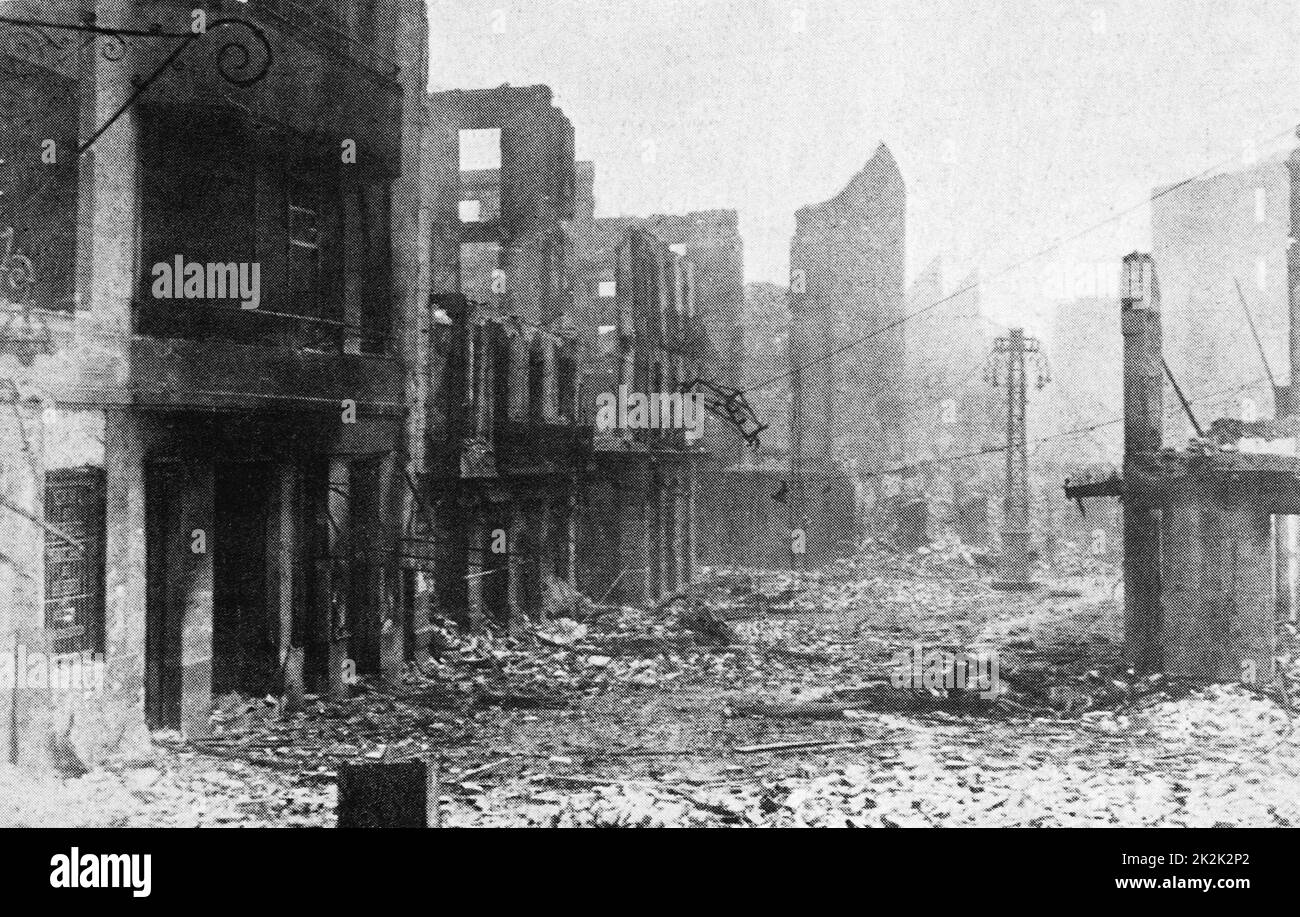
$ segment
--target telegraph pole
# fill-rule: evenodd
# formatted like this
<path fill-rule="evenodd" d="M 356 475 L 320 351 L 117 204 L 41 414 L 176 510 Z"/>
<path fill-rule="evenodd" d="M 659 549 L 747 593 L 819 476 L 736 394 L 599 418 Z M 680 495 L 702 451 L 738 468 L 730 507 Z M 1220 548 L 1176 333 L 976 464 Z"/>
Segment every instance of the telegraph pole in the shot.
<path fill-rule="evenodd" d="M 1038 340 L 1025 335 L 1023 329 L 1017 328 L 994 341 L 992 383 L 997 386 L 1001 358 L 1005 356 L 1005 380 L 1007 391 L 1004 512 L 999 573 L 1000 579 L 993 584 L 995 588 L 1010 590 L 1025 590 L 1037 588 L 1029 575 L 1029 542 L 1030 536 L 1027 437 L 1027 355 L 1033 359 L 1037 387 L 1041 389 L 1048 381 L 1046 370 L 1039 357 L 1040 347 Z"/>
<path fill-rule="evenodd" d="M 792 369 L 790 378 L 791 394 L 791 406 L 789 436 L 789 464 L 790 486 L 786 496 L 788 501 L 787 512 L 788 523 L 787 534 L 789 541 L 791 570 L 799 571 L 804 568 L 804 555 L 795 549 L 796 531 L 802 529 L 802 520 L 800 514 L 806 511 L 802 463 L 803 439 L 803 385 L 801 361 L 804 357 L 802 341 L 802 327 L 794 312 L 793 296 L 790 296 L 791 319 L 789 327 L 787 344 Z"/>

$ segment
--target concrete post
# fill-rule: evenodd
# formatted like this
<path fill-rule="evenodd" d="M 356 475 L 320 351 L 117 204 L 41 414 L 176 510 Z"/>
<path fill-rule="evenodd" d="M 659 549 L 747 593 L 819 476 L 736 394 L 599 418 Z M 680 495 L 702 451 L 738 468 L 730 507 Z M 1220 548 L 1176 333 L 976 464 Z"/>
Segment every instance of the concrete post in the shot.
<path fill-rule="evenodd" d="M 1142 455 L 1151 456 L 1161 447 L 1163 438 L 1163 385 L 1160 305 L 1153 261 L 1148 254 L 1132 253 L 1123 260 L 1121 323 L 1123 342 L 1124 434 L 1125 440 L 1124 479 L 1134 481 L 1134 464 Z M 1160 527 L 1158 506 L 1148 496 L 1130 489 L 1124 501 L 1124 572 L 1125 596 L 1124 643 L 1128 663 L 1139 671 L 1157 670 L 1162 666 L 1161 634 Z"/>
<path fill-rule="evenodd" d="M 181 680 L 180 719 L 183 732 L 190 737 L 208 735 L 212 699 L 212 662 L 213 650 L 215 467 L 213 462 L 195 460 L 183 465 L 180 472 L 178 519 L 173 538 L 180 544 L 174 544 L 168 555 L 179 567 L 175 581 L 179 586 L 179 608 L 181 624 Z"/>
<path fill-rule="evenodd" d="M 528 512 L 518 499 L 514 499 L 508 507 L 507 542 L 508 547 L 507 562 L 507 602 L 509 625 L 512 632 L 523 625 L 528 612 L 527 603 L 528 591 L 523 578 L 529 574 L 528 568 L 536 559 L 532 557 L 524 557 L 528 522 Z"/>
<path fill-rule="evenodd" d="M 107 708 L 116 712 L 122 725 L 122 740 L 116 749 L 126 757 L 147 750 L 150 745 L 143 704 L 146 662 L 146 600 L 144 571 L 146 567 L 146 525 L 144 449 L 139 415 L 113 410 L 105 412 L 105 490 L 106 516 L 105 539 L 105 640 Z"/>
<path fill-rule="evenodd" d="M 673 587 L 675 591 L 681 591 L 689 584 L 689 567 L 686 555 L 685 516 L 687 512 L 685 480 L 691 466 L 689 462 L 681 467 L 673 479 L 672 502 L 673 511 L 672 518 L 672 526 L 670 534 L 675 576 Z"/>
<path fill-rule="evenodd" d="M 1272 537 L 1269 515 L 1251 504 L 1232 481 L 1203 481 L 1192 475 L 1177 482 L 1164 505 L 1163 546 L 1160 580 L 1165 604 L 1160 638 L 1164 650 L 1163 667 L 1168 674 L 1204 682 L 1240 681 L 1253 684 L 1269 684 L 1273 678 L 1274 611 L 1271 596 Z"/>
<path fill-rule="evenodd" d="M 687 483 L 685 533 L 686 542 L 685 550 L 687 577 L 687 582 L 692 584 L 695 580 L 696 568 L 698 559 L 697 538 L 697 516 L 698 504 L 697 493 L 698 463 L 692 462 L 690 466 Z"/>
<path fill-rule="evenodd" d="M 305 691 L 303 665 L 304 660 L 303 647 L 294 645 L 293 623 L 295 608 L 295 594 L 301 592 L 302 584 L 297 582 L 302 534 L 300 530 L 301 477 L 298 467 L 290 461 L 278 464 L 275 496 L 272 513 L 271 552 L 269 567 L 268 599 L 275 604 L 278 615 L 279 660 L 281 669 L 282 691 L 286 702 L 291 708 L 300 705 Z"/>
<path fill-rule="evenodd" d="M 327 591 L 329 615 L 325 636 L 328 641 L 327 688 L 329 695 L 336 698 L 347 698 L 349 685 L 345 680 L 345 665 L 351 662 L 347 628 L 350 616 L 351 586 L 350 542 L 351 516 L 351 462 L 347 456 L 332 456 L 329 461 L 328 484 L 326 499 L 329 517 L 327 528 L 329 571 Z"/>
<path fill-rule="evenodd" d="M 468 619 L 471 627 L 477 629 L 484 623 L 484 576 L 488 574 L 486 535 L 482 507 L 476 505 L 465 510 L 467 518 L 464 534 L 467 546 L 466 583 L 466 598 Z"/>

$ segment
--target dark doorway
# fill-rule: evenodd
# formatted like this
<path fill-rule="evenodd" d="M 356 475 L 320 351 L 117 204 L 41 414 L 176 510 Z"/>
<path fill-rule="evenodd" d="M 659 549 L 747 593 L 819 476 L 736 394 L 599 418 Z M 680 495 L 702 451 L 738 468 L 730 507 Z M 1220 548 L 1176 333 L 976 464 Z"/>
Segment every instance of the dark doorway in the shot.
<path fill-rule="evenodd" d="M 279 671 L 276 638 L 279 630 L 278 611 L 268 599 L 268 527 L 273 469 L 264 463 L 218 463 L 215 478 L 214 537 L 213 652 L 212 672 L 214 696 L 234 691 L 260 696 L 279 692 Z"/>
<path fill-rule="evenodd" d="M 146 537 L 146 640 L 145 694 L 146 722 L 152 728 L 179 728 L 181 715 L 181 674 L 182 628 L 181 613 L 177 605 L 181 587 L 174 569 L 177 552 L 185 549 L 181 527 L 176 517 L 181 490 L 181 476 L 177 467 L 169 464 L 150 464 L 145 473 Z"/>

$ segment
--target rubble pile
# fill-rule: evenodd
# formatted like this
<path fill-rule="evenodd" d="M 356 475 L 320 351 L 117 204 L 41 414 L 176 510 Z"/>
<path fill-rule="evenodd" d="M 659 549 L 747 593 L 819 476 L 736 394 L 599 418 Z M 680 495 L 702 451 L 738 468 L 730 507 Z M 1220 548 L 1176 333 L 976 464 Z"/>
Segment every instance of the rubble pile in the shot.
<path fill-rule="evenodd" d="M 1037 719 L 1012 724 L 941 717 L 925 720 L 880 713 L 869 737 L 842 743 L 798 743 L 707 771 L 671 768 L 639 778 L 533 774 L 456 812 L 456 824 L 499 824 L 493 799 L 523 801 L 512 813 L 528 824 L 569 827 L 751 826 L 904 827 L 947 826 L 1215 826 L 1300 824 L 1295 740 L 1288 715 L 1275 704 L 1237 686 L 1198 689 L 1177 700 L 1159 701 L 1139 714 L 1093 712 L 1074 722 Z"/>
<path fill-rule="evenodd" d="M 1101 557 L 1094 556 L 1078 543 L 1072 540 L 1066 540 L 1058 543 L 1054 568 L 1060 576 L 1114 576 L 1120 572 L 1117 566 Z"/>
<path fill-rule="evenodd" d="M 1077 597 L 996 593 L 958 545 L 939 550 L 903 556 L 882 547 L 815 573 L 727 570 L 653 609 L 601 606 L 559 595 L 555 607 L 572 611 L 526 629 L 470 631 L 439 620 L 429 661 L 393 684 L 362 677 L 347 701 L 313 697 L 293 711 L 274 698 L 221 697 L 214 710 L 211 737 L 190 741 L 160 733 L 158 762 L 147 768 L 85 775 L 46 795 L 101 798 L 105 824 L 332 824 L 335 771 L 342 762 L 439 756 L 445 825 L 635 826 L 690 825 L 797 826 L 1299 824 L 1300 804 L 1289 701 L 1300 681 L 1295 634 L 1287 632 L 1283 677 L 1271 694 L 1235 686 L 1204 689 L 1159 675 L 1140 677 L 1125 669 L 1115 641 L 1118 608 L 1108 580 L 1093 582 Z M 997 649 L 1000 685 L 989 697 L 968 690 L 894 685 L 899 654 L 918 645 L 955 654 Z M 12 813 L 27 824 L 50 821 L 41 812 Z"/>

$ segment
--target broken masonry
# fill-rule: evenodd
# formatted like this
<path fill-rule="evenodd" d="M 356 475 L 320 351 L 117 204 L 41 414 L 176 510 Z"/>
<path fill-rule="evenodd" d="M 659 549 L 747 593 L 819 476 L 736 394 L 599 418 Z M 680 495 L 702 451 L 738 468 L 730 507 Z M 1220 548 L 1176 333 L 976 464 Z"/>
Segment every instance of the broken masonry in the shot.
<path fill-rule="evenodd" d="M 1274 678 L 1276 638 L 1271 515 L 1300 513 L 1300 459 L 1279 455 L 1244 454 L 1212 438 L 1195 438 L 1186 449 L 1167 448 L 1163 442 L 1164 385 L 1167 368 L 1162 355 L 1160 297 L 1154 262 L 1149 254 L 1132 253 L 1123 262 L 1121 325 L 1123 337 L 1124 455 L 1122 476 L 1065 482 L 1067 498 L 1120 497 L 1124 512 L 1124 647 L 1128 663 L 1141 672 L 1161 672 L 1198 681 L 1266 684 Z"/>

